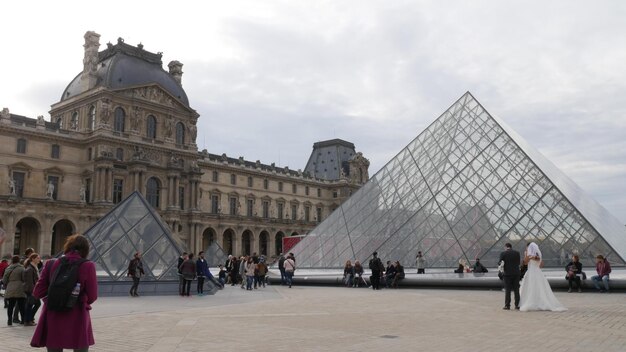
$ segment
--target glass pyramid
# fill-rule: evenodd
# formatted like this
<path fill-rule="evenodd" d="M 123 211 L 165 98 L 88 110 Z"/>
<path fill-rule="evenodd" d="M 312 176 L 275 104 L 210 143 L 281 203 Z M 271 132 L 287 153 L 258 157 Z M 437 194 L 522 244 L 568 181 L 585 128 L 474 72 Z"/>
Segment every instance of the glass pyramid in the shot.
<path fill-rule="evenodd" d="M 184 250 L 184 248 L 171 233 L 159 216 L 140 193 L 135 191 L 87 230 L 84 234 L 90 242 L 90 254 L 89 259 L 95 263 L 98 281 L 117 281 L 126 279 L 128 265 L 135 252 L 141 252 L 145 276 L 141 280 L 178 280 L 177 271 L 177 259 Z"/>
<path fill-rule="evenodd" d="M 566 265 L 573 253 L 579 254 L 584 266 L 593 266 L 596 254 L 603 254 L 613 265 L 624 266 L 626 255 L 626 231 L 622 224 L 586 194 L 550 162 L 501 121 L 489 114 L 468 91 L 368 181 L 365 185 L 321 223 L 292 250 L 301 268 L 340 268 L 348 260 L 366 262 L 376 250 L 382 260 L 398 260 L 405 266 L 414 268 L 417 251 L 423 251 L 428 268 L 454 268 L 462 259 L 472 264 L 477 256 L 486 266 L 495 266 L 506 241 L 522 252 L 527 242 L 535 240 L 541 248 L 546 266 L 558 267 Z"/>
<path fill-rule="evenodd" d="M 205 249 L 205 258 L 209 267 L 216 267 L 220 264 L 224 265 L 227 259 L 227 256 L 219 244 L 215 240 Z"/>

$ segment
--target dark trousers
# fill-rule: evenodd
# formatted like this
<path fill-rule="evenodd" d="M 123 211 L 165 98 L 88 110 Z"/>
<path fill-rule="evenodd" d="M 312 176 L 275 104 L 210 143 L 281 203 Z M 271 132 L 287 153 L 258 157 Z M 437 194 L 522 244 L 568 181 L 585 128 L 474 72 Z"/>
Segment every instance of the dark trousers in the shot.
<path fill-rule="evenodd" d="M 196 279 L 198 280 L 197 285 L 197 292 L 198 294 L 202 294 L 203 293 L 203 289 L 205 278 L 200 276 Z"/>
<path fill-rule="evenodd" d="M 572 277 L 574 278 L 568 278 L 568 285 L 571 290 L 573 287 L 573 282 L 577 283 L 576 284 L 578 289 L 581 289 L 581 281 L 580 277 L 576 276 Z"/>
<path fill-rule="evenodd" d="M 283 268 L 279 269 L 279 270 L 281 274 L 281 285 L 285 285 L 287 281 L 285 272 L 284 268 Z"/>
<path fill-rule="evenodd" d="M 380 272 L 376 271 L 372 271 L 371 281 L 373 290 L 377 290 L 380 289 Z"/>
<path fill-rule="evenodd" d="M 133 275 L 133 283 L 130 290 L 130 294 L 134 296 L 134 295 L 138 295 L 137 291 L 140 280 L 140 278 L 138 277 L 134 277 Z"/>
<path fill-rule="evenodd" d="M 14 310 L 19 311 L 19 313 L 22 318 L 22 322 L 24 323 L 24 304 L 25 299 L 23 298 L 10 298 L 8 299 L 9 303 L 7 310 L 7 314 L 8 318 L 9 321 L 13 321 L 14 317 L 13 312 L 14 314 Z"/>
<path fill-rule="evenodd" d="M 417 274 L 425 274 L 425 269 L 417 269 Z"/>
<path fill-rule="evenodd" d="M 184 291 L 185 281 L 182 275 L 180 275 L 179 278 L 179 294 L 182 295 L 184 294 Z"/>
<path fill-rule="evenodd" d="M 520 300 L 519 285 L 520 277 L 517 275 L 513 276 L 504 276 L 505 294 L 505 307 L 510 307 L 511 299 L 511 292 L 513 289 L 515 301 L 515 307 L 519 307 Z"/>
<path fill-rule="evenodd" d="M 190 296 L 190 289 L 192 280 L 188 280 L 186 279 L 184 280 L 183 291 L 183 295 Z"/>
<path fill-rule="evenodd" d="M 24 322 L 33 322 L 35 318 L 36 313 L 41 305 L 40 300 L 27 293 L 27 297 L 25 301 L 24 318 Z"/>

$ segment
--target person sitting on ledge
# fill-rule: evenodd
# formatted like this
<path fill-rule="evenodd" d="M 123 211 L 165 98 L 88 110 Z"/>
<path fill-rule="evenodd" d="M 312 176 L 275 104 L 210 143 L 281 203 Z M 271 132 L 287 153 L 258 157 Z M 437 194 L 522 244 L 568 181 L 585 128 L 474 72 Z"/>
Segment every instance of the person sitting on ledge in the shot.
<path fill-rule="evenodd" d="M 607 259 L 601 255 L 596 256 L 596 270 L 598 275 L 591 276 L 592 283 L 593 282 L 595 287 L 601 292 L 609 292 L 609 274 L 611 273 L 611 269 L 610 264 Z M 603 282 L 604 287 L 600 287 L 600 282 Z"/>
<path fill-rule="evenodd" d="M 392 261 L 387 261 L 387 265 L 385 271 L 385 277 L 384 275 L 385 281 L 385 287 L 388 288 L 390 287 L 392 283 L 396 273 L 396 269 L 394 263 L 390 262 Z"/>
<path fill-rule="evenodd" d="M 481 263 L 479 258 L 476 258 L 475 264 L 474 264 L 473 268 L 473 272 L 476 273 L 487 273 L 488 271 L 488 269 Z"/>
<path fill-rule="evenodd" d="M 568 287 L 569 285 L 568 293 L 572 293 L 573 283 L 574 281 L 577 286 L 578 292 L 582 292 L 581 287 L 581 278 L 583 278 L 582 264 L 579 260 L 579 256 L 575 254 L 572 257 L 572 261 L 566 265 L 565 269 L 567 273 L 566 278 L 568 281 Z"/>
<path fill-rule="evenodd" d="M 405 278 L 405 274 L 403 266 L 401 265 L 399 261 L 396 261 L 394 267 L 395 265 L 395 275 L 392 283 L 392 287 L 397 289 L 399 281 Z"/>
<path fill-rule="evenodd" d="M 465 266 L 465 261 L 462 259 L 459 260 L 458 268 L 454 270 L 454 273 L 458 273 L 460 274 L 464 273 L 466 265 Z"/>
<path fill-rule="evenodd" d="M 354 272 L 353 287 L 359 287 L 362 282 L 366 287 L 367 285 L 363 278 L 364 269 L 360 262 L 361 261 L 356 260 L 354 266 Z"/>
<path fill-rule="evenodd" d="M 354 268 L 350 260 L 348 260 L 345 265 L 344 268 L 344 283 L 346 287 L 348 287 L 352 286 L 353 281 L 354 277 Z"/>

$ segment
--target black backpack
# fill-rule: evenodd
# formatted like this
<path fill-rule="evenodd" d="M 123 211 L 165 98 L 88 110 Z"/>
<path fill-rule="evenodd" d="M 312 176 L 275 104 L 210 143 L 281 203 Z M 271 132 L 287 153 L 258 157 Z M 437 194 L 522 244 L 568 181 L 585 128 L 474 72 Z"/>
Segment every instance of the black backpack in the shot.
<path fill-rule="evenodd" d="M 84 259 L 81 259 L 71 262 L 67 258 L 62 257 L 59 264 L 56 269 L 51 275 L 48 289 L 47 302 L 47 309 L 51 311 L 68 311 L 73 308 L 77 301 L 76 297 L 72 297 L 72 292 L 78 281 L 78 273 L 80 265 L 88 260 Z M 52 262 L 51 266 L 55 264 Z"/>

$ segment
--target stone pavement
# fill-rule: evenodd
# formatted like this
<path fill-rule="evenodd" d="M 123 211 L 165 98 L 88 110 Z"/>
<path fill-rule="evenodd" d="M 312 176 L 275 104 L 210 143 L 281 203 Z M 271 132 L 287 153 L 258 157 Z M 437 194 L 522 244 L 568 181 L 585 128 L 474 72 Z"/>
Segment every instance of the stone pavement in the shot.
<path fill-rule="evenodd" d="M 496 290 L 448 290 L 426 289 L 373 290 L 335 287 L 297 287 L 271 286 L 251 292 L 228 286 L 214 296 L 185 298 L 177 297 L 109 297 L 99 299 L 94 305 L 92 316 L 96 342 L 91 351 L 291 351 L 534 351 L 626 351 L 626 294 L 570 293 L 556 292 L 557 298 L 570 309 L 564 313 L 503 311 L 503 292 Z M 2 325 L 0 329 L 0 351 L 33 351 L 28 346 L 33 327 L 9 327 Z"/>

